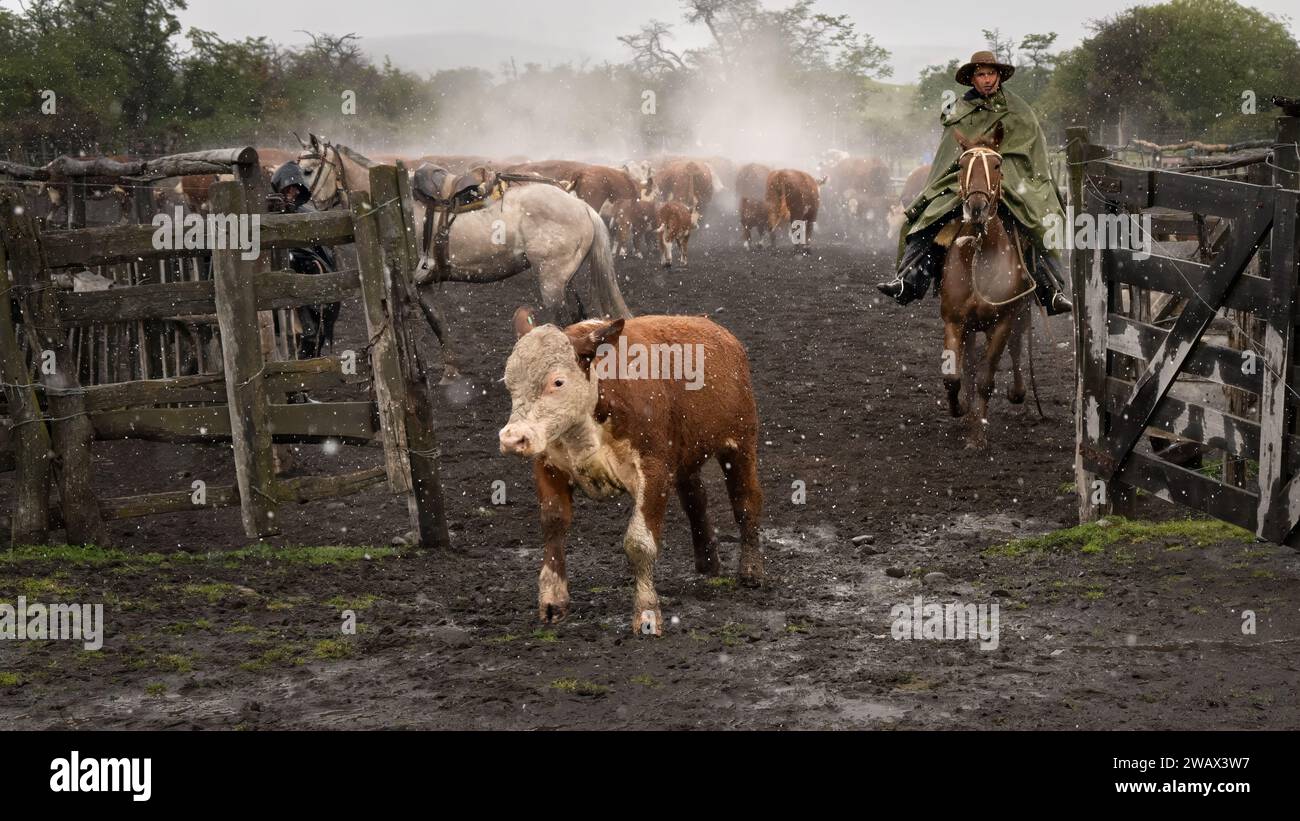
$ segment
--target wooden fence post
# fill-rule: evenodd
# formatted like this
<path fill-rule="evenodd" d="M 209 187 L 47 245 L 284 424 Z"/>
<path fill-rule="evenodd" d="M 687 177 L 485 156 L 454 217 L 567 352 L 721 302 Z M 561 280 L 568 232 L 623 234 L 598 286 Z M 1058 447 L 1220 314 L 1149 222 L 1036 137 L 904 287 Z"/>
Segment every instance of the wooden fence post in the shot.
<path fill-rule="evenodd" d="M 406 320 L 420 321 L 421 314 L 416 303 L 414 276 L 419 254 L 414 222 L 414 205 L 407 171 L 400 164 L 396 167 L 382 166 L 371 169 L 371 192 L 378 209 L 377 218 L 388 278 L 386 288 L 387 305 L 393 321 L 404 387 L 404 413 L 412 486 L 407 498 L 410 516 L 422 546 L 444 549 L 451 547 L 441 486 L 438 442 L 433 424 L 433 404 L 427 369 L 407 329 Z"/>
<path fill-rule="evenodd" d="M 384 445 L 386 470 L 390 489 L 399 494 L 411 491 L 411 482 L 405 419 L 402 411 L 405 387 L 401 374 L 392 311 L 387 298 L 385 268 L 376 213 L 367 194 L 357 191 L 350 196 L 354 225 L 354 238 L 359 264 L 359 276 L 370 350 L 371 371 Z"/>
<path fill-rule="evenodd" d="M 1070 265 L 1074 300 L 1076 385 L 1075 418 L 1076 449 L 1075 456 L 1075 482 L 1078 501 L 1078 518 L 1081 523 L 1095 520 L 1102 511 L 1092 501 L 1097 476 L 1085 468 L 1083 462 L 1083 447 L 1095 444 L 1100 435 L 1102 410 L 1096 388 L 1105 377 L 1104 368 L 1098 374 L 1094 363 L 1099 341 L 1104 362 L 1105 327 L 1104 302 L 1100 330 L 1095 315 L 1097 301 L 1089 291 L 1089 264 L 1091 255 L 1073 247 L 1071 242 Z M 1070 209 L 1064 232 L 1072 239 L 1075 233 L 1074 218 L 1084 210 L 1083 187 L 1085 164 L 1091 157 L 1088 129 L 1084 127 L 1067 128 L 1067 160 L 1069 164 Z"/>
<path fill-rule="evenodd" d="M 38 360 L 37 372 L 45 389 L 52 449 L 55 455 L 54 474 L 59 486 L 62 515 L 68 542 L 74 544 L 93 544 L 102 542 L 104 530 L 98 500 L 91 483 L 92 465 L 91 448 L 94 432 L 86 411 L 85 396 L 78 377 L 75 357 L 69 347 L 58 307 L 58 292 L 45 265 L 38 237 L 38 224 L 30 214 L 16 214 L 7 208 L 1 216 L 6 240 L 15 260 L 15 277 L 21 285 L 32 286 L 25 299 L 24 331 Z"/>
<path fill-rule="evenodd" d="M 16 478 L 9 538 L 13 545 L 47 543 L 48 537 L 50 474 L 50 439 L 32 383 L 32 376 L 25 363 L 12 320 L 11 282 L 7 267 L 7 255 L 4 243 L 0 241 L 0 378 L 6 385 L 4 390 L 13 428 Z M 13 200 L 0 201 L 0 211 L 12 213 Z"/>
<path fill-rule="evenodd" d="M 222 353 L 233 448 L 244 530 L 249 537 L 258 538 L 279 533 L 275 517 L 276 505 L 272 444 L 268 421 L 268 398 L 263 376 L 265 361 L 262 353 L 256 295 L 252 280 L 252 266 L 241 258 L 237 246 L 212 252 L 216 312 L 222 340 Z M 243 190 L 237 181 L 215 183 L 211 189 L 210 201 L 212 214 L 247 213 Z M 214 238 L 206 237 L 211 248 Z"/>

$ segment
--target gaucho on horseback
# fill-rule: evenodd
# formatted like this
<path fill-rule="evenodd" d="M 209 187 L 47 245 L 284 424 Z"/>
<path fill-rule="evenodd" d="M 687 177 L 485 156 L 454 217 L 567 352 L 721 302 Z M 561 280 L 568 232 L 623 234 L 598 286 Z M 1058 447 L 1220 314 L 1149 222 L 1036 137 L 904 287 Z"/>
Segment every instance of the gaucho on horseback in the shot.
<path fill-rule="evenodd" d="M 300 360 L 318 357 L 327 342 L 332 348 L 334 326 L 340 310 L 340 302 L 323 305 L 303 305 L 296 309 L 302 329 L 297 356 Z M 312 190 L 298 163 L 293 161 L 282 164 L 276 171 L 271 181 L 271 189 L 285 199 L 285 213 L 308 213 L 316 210 L 311 203 Z M 312 275 L 336 270 L 334 255 L 328 247 L 317 245 L 309 247 L 290 249 L 289 254 L 289 267 L 295 272 Z"/>
<path fill-rule="evenodd" d="M 1063 207 L 1051 176 L 1044 134 L 1031 107 L 1022 98 L 1002 87 L 1015 71 L 1013 66 L 1001 63 L 991 51 L 979 51 L 955 73 L 955 82 L 972 88 L 940 117 L 945 129 L 924 190 L 904 213 L 906 221 L 900 233 L 898 275 L 894 280 L 877 284 L 879 290 L 904 305 L 927 294 L 931 280 L 940 279 L 947 249 L 963 212 L 963 184 L 958 170 L 966 151 L 957 137 L 961 133 L 972 141 L 989 134 L 1001 122 L 1001 141 L 994 155 L 1001 168 L 1002 184 L 998 206 L 1032 241 L 1027 268 L 1035 281 L 1035 295 L 1050 315 L 1071 311 L 1071 302 L 1060 292 L 1063 281 L 1059 250 L 1046 248 L 1044 238 L 1053 216 L 1064 224 Z"/>

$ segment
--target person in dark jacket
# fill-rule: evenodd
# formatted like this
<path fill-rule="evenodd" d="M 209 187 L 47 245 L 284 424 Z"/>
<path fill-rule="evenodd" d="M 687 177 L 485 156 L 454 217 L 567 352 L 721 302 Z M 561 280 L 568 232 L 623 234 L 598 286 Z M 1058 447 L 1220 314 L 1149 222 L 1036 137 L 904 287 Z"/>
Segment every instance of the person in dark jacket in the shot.
<path fill-rule="evenodd" d="M 325 305 L 305 305 L 295 308 L 302 328 L 297 354 L 298 360 L 319 357 L 325 345 L 333 346 L 334 326 L 340 310 L 340 303 L 336 302 Z M 277 169 L 271 181 L 271 188 L 285 199 L 285 213 L 311 213 L 317 211 L 311 203 L 310 186 L 297 162 L 287 162 Z M 331 249 L 318 245 L 305 248 L 294 248 L 289 251 L 289 264 L 292 271 L 313 275 L 336 270 L 335 259 Z"/>

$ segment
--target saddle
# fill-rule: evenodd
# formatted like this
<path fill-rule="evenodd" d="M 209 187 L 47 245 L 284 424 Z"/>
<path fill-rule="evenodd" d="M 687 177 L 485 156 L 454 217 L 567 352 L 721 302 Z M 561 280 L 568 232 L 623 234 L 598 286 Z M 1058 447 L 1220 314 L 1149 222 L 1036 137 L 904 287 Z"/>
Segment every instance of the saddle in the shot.
<path fill-rule="evenodd" d="M 426 252 L 432 250 L 421 262 L 416 274 L 417 282 L 424 282 L 433 273 L 428 269 L 431 260 L 433 271 L 446 272 L 450 267 L 448 256 L 451 227 L 458 215 L 484 208 L 493 200 L 500 199 L 504 192 L 505 183 L 497 173 L 486 167 L 479 167 L 459 176 L 439 167 L 427 166 L 417 170 L 415 177 L 415 188 L 430 211 L 432 231 L 426 221 Z"/>
<path fill-rule="evenodd" d="M 425 241 L 426 255 L 421 260 L 416 272 L 416 282 L 421 285 L 431 279 L 435 272 L 444 274 L 450 270 L 449 255 L 450 230 L 457 216 L 463 213 L 478 210 L 503 197 L 506 189 L 517 183 L 543 183 L 555 185 L 568 190 L 561 182 L 534 174 L 499 172 L 485 166 L 479 166 L 464 174 L 458 176 L 441 167 L 426 165 L 416 170 L 414 177 L 414 188 L 434 216 L 432 221 L 426 220 Z"/>

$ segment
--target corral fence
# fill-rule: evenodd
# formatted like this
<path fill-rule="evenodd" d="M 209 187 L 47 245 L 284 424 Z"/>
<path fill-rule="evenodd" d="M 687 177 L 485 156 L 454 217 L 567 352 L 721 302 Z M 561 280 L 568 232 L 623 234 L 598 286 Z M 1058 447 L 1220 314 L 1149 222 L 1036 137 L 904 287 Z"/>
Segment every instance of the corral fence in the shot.
<path fill-rule="evenodd" d="M 187 227 L 185 247 L 159 247 L 153 225 L 138 224 L 55 231 L 16 204 L 11 191 L 0 202 L 0 371 L 8 423 L 0 425 L 0 470 L 15 471 L 6 529 L 13 544 L 46 543 L 52 530 L 63 529 L 70 544 L 99 542 L 107 520 L 238 504 L 247 536 L 258 539 L 280 533 L 275 514 L 281 505 L 343 496 L 382 484 L 406 498 L 411 527 L 422 547 L 448 546 L 427 370 L 404 323 L 415 302 L 413 275 L 419 256 L 408 175 L 400 167 L 378 166 L 370 170 L 371 195 L 355 193 L 350 210 L 302 214 L 266 214 L 256 151 L 246 148 L 141 161 L 119 169 L 102 164 L 69 170 L 102 179 L 106 171 L 126 176 L 232 173 L 236 180 L 211 185 L 210 214 L 258 219 L 261 253 L 252 259 L 214 234 L 218 219 Z M 212 327 L 216 355 L 189 373 L 144 378 L 83 385 L 73 331 L 90 323 L 130 323 L 151 321 L 190 322 Z M 111 439 L 230 443 L 237 484 L 99 499 L 92 482 L 92 443 Z M 364 350 L 302 360 L 278 359 L 272 311 L 337 302 L 358 293 L 364 309 L 368 343 Z M 282 478 L 277 472 L 277 444 L 328 443 L 383 447 L 383 465 L 349 473 Z M 92 267 L 150 264 L 210 256 L 210 278 L 137 284 L 90 291 L 68 290 L 66 274 Z M 274 269 L 275 251 L 296 247 L 354 245 L 359 267 L 313 276 Z M 353 395 L 343 401 L 295 401 L 305 392 Z"/>
<path fill-rule="evenodd" d="M 1071 200 L 1076 222 L 1094 228 L 1094 241 L 1073 249 L 1071 257 L 1076 329 L 1076 483 L 1081 521 L 1130 509 L 1137 489 L 1241 526 L 1273 542 L 1300 545 L 1300 437 L 1295 414 L 1300 405 L 1300 368 L 1295 356 L 1295 327 L 1300 321 L 1300 256 L 1297 208 L 1300 203 L 1300 117 L 1284 116 L 1277 119 L 1277 138 L 1267 146 L 1236 146 L 1222 157 L 1186 157 L 1179 168 L 1139 167 L 1119 162 L 1106 147 L 1090 144 L 1087 128 L 1071 128 L 1068 137 Z M 1125 233 L 1107 226 L 1128 230 L 1142 242 L 1123 247 L 1114 240 Z"/>

